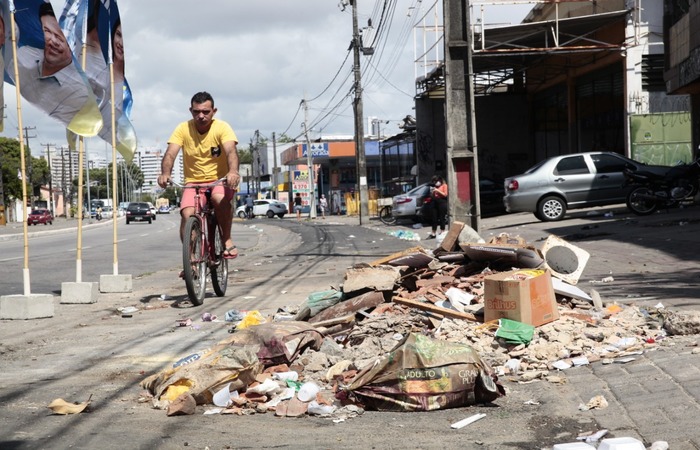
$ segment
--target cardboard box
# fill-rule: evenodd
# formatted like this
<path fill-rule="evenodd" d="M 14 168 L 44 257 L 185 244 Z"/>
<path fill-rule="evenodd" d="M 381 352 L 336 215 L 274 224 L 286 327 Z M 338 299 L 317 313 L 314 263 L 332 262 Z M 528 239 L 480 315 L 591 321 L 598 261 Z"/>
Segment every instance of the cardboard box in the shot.
<path fill-rule="evenodd" d="M 552 284 L 551 274 L 549 270 L 514 270 L 485 277 L 484 308 L 484 322 L 502 318 L 506 318 L 536 326 L 542 325 L 553 321 L 559 318 L 558 308 Z"/>

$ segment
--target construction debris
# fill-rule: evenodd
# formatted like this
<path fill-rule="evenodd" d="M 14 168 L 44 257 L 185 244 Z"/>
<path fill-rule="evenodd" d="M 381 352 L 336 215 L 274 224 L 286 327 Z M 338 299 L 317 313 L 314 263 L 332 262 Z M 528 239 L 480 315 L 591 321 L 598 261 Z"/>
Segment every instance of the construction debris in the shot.
<path fill-rule="evenodd" d="M 589 294 L 575 286 L 591 255 L 556 237 L 548 238 L 543 248 L 536 248 L 519 237 L 502 234 L 485 243 L 467 224 L 455 223 L 435 250 L 416 247 L 347 270 L 341 288 L 312 294 L 304 304 L 273 314 L 265 323 L 236 332 L 205 354 L 183 358 L 187 363 L 151 376 L 141 384 L 152 393 L 155 407 L 165 408 L 186 393 L 200 405 L 210 405 L 216 393 L 220 407 L 210 413 L 249 414 L 273 411 L 277 416 L 294 417 L 310 413 L 339 422 L 362 413 L 366 409 L 417 411 L 493 402 L 506 392 L 501 383 L 567 382 L 563 374 L 571 368 L 587 364 L 633 361 L 635 356 L 664 344 L 669 334 L 700 334 L 700 313 L 673 313 L 661 307 L 644 308 L 607 302 L 595 290 Z M 457 364 L 468 365 L 469 379 L 456 377 L 445 358 L 449 355 L 470 356 Z M 605 407 L 603 400 L 586 405 L 587 409 Z"/>

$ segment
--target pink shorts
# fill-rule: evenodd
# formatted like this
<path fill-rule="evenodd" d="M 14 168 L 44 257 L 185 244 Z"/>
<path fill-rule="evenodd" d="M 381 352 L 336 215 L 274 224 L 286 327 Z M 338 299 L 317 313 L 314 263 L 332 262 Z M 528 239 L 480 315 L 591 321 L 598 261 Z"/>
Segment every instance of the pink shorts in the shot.
<path fill-rule="evenodd" d="M 183 189 L 182 198 L 180 204 L 180 208 L 183 209 L 187 207 L 194 207 L 195 203 L 195 189 L 188 188 L 192 186 L 203 185 L 209 185 L 214 182 L 204 182 L 202 183 L 187 183 L 185 188 Z M 232 201 L 235 194 L 235 190 L 221 184 L 218 184 L 211 188 L 212 194 L 224 196 L 224 201 Z M 206 197 L 204 193 L 206 189 L 200 190 L 200 205 L 203 207 L 206 202 Z"/>

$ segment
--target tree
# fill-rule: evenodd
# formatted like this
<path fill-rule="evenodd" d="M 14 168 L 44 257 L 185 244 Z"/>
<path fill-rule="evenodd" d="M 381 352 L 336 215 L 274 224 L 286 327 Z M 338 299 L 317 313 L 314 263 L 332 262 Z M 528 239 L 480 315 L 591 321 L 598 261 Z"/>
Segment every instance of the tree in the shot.
<path fill-rule="evenodd" d="M 291 143 L 296 141 L 285 133 L 281 133 L 283 134 L 281 135 L 276 139 L 277 143 Z"/>
<path fill-rule="evenodd" d="M 177 205 L 178 201 L 181 197 L 181 189 L 173 186 L 168 186 L 160 195 L 160 197 L 168 199 L 170 205 Z"/>
<path fill-rule="evenodd" d="M 19 176 L 21 172 L 20 142 L 16 139 L 0 137 L 0 170 L 2 178 L 2 204 L 6 204 L 5 199 L 21 199 L 23 195 L 22 188 L 22 181 Z M 45 159 L 32 157 L 29 148 L 25 148 L 25 158 L 27 182 L 27 194 L 29 197 L 39 195 L 40 187 L 48 184 L 50 173 L 47 161 Z"/>
<path fill-rule="evenodd" d="M 239 164 L 252 164 L 253 160 L 253 150 L 250 145 L 248 148 L 239 148 L 238 151 L 239 160 Z"/>

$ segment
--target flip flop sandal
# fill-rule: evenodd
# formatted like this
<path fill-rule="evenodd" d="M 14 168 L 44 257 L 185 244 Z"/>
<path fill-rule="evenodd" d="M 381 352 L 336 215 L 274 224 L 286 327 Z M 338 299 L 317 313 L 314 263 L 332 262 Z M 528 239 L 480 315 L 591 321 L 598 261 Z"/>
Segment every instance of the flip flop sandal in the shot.
<path fill-rule="evenodd" d="M 238 255 L 238 253 L 234 254 L 231 254 L 232 250 L 236 250 L 238 248 L 234 245 L 232 245 L 224 250 L 222 257 L 225 259 L 235 259 Z"/>

